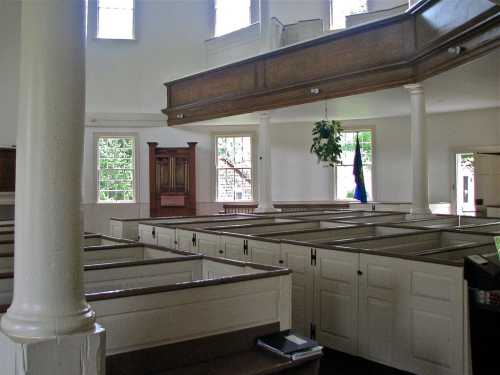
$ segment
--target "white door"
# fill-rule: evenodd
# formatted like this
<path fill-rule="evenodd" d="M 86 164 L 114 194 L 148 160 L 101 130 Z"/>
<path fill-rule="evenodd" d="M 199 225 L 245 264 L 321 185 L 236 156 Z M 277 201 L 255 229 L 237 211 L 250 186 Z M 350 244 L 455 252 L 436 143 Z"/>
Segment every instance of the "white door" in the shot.
<path fill-rule="evenodd" d="M 221 236 L 221 240 L 224 244 L 225 253 L 225 257 L 230 259 L 244 261 L 248 260 L 246 253 L 245 247 L 244 245 L 246 240 L 242 238 L 229 236 Z"/>
<path fill-rule="evenodd" d="M 186 251 L 191 252 L 196 251 L 196 244 L 194 240 L 194 236 L 195 232 L 189 230 L 179 229 L 177 227 L 176 232 L 177 250 Z"/>
<path fill-rule="evenodd" d="M 197 252 L 210 256 L 215 257 L 219 257 L 224 255 L 220 253 L 220 246 L 219 235 L 206 233 L 196 232 L 196 244 Z"/>
<path fill-rule="evenodd" d="M 146 244 L 153 245 L 157 245 L 156 236 L 156 229 L 155 227 L 151 225 L 139 224 L 138 227 L 138 236 L 139 242 Z"/>
<path fill-rule="evenodd" d="M 175 228 L 157 227 L 156 229 L 156 233 L 157 245 L 160 246 L 166 247 L 171 249 L 175 249 L 176 248 L 175 241 L 176 232 Z"/>
<path fill-rule="evenodd" d="M 395 258 L 360 254 L 359 301 L 358 327 L 359 355 L 367 359 L 393 366 L 398 367 L 398 363 L 404 362 L 404 356 L 405 348 L 400 346 L 406 344 L 400 340 L 401 333 L 404 333 L 403 305 L 404 299 L 402 295 L 400 275 L 402 271 L 402 264 L 406 261 Z"/>
<path fill-rule="evenodd" d="M 423 262 L 408 262 L 408 269 L 405 273 L 405 285 L 409 296 L 407 321 L 410 362 L 409 371 L 419 374 L 434 375 L 462 375 L 464 371 L 464 317 L 463 313 L 464 305 L 463 295 L 464 289 L 463 271 L 462 267 L 455 267 Z"/>
<path fill-rule="evenodd" d="M 280 251 L 281 247 L 279 242 L 270 242 L 264 241 L 248 240 L 248 249 L 247 253 L 250 261 L 254 263 L 279 266 L 281 257 L 280 256 Z"/>
<path fill-rule="evenodd" d="M 316 249 L 314 289 L 314 319 L 316 331 L 316 338 L 319 343 L 333 349 L 352 354 L 357 354 L 357 322 L 358 300 L 358 276 L 359 254 L 355 253 L 337 251 L 326 249 Z"/>
<path fill-rule="evenodd" d="M 474 158 L 475 197 L 483 200 L 483 206 L 492 205 L 500 204 L 500 200 L 498 196 L 498 191 L 500 187 L 500 155 L 483 153 L 475 153 Z"/>
<path fill-rule="evenodd" d="M 311 249 L 308 247 L 282 243 L 281 246 L 281 257 L 283 261 L 283 266 L 292 270 L 292 328 L 306 337 L 310 337 L 310 326 L 313 321 L 314 283 L 314 269 L 311 265 Z"/>

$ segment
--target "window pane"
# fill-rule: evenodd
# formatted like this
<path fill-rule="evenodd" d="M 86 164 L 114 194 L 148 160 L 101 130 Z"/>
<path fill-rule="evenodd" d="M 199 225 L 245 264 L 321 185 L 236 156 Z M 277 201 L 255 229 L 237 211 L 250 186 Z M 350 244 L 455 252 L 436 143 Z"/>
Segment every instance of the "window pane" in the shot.
<path fill-rule="evenodd" d="M 215 36 L 223 35 L 248 26 L 251 24 L 251 10 L 250 8 L 251 4 L 250 0 L 215 0 Z"/>
<path fill-rule="evenodd" d="M 342 29 L 346 27 L 346 16 L 367 12 L 367 0 L 331 0 L 331 29 L 335 30 L 338 29 Z"/>
<path fill-rule="evenodd" d="M 97 165 L 98 171 L 98 190 L 99 188 L 98 198 L 99 202 L 125 202 L 134 201 L 135 173 L 135 141 L 133 137 L 100 137 L 98 140 L 98 161 Z"/>
<path fill-rule="evenodd" d="M 216 149 L 217 187 L 217 201 L 251 201 L 253 198 L 252 190 L 253 185 L 252 174 L 252 141 L 250 136 L 229 136 L 225 137 L 217 137 L 216 141 L 217 151 Z"/>
<path fill-rule="evenodd" d="M 134 39 L 134 0 L 99 0 L 98 5 L 98 38 L 109 39 Z"/>
<path fill-rule="evenodd" d="M 363 166 L 363 171 L 365 187 L 367 194 L 368 200 L 372 200 L 372 160 L 373 156 L 372 133 L 371 131 L 343 131 L 341 136 L 342 154 L 342 165 L 336 166 L 336 199 L 353 199 L 355 187 L 355 181 L 353 173 L 353 166 L 355 153 L 356 139 L 356 134 L 358 134 L 360 143 Z"/>

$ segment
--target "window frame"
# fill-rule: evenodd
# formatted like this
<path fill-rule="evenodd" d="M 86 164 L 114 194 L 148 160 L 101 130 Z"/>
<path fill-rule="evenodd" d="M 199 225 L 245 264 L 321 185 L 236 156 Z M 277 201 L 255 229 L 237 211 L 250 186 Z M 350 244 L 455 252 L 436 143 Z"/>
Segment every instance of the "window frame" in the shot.
<path fill-rule="evenodd" d="M 238 29 L 232 31 L 228 33 L 216 36 L 215 34 L 216 28 L 216 15 L 215 0 L 209 0 L 209 5 L 210 27 L 211 31 L 210 35 L 210 39 L 215 38 L 220 38 L 245 29 L 255 24 L 260 22 L 260 5 L 259 0 L 250 0 L 250 23 L 247 25 Z"/>
<path fill-rule="evenodd" d="M 138 133 L 124 133 L 102 132 L 97 132 L 93 134 L 94 160 L 94 184 L 95 200 L 96 204 L 102 205 L 119 204 L 117 205 L 130 204 L 135 204 L 139 202 L 138 195 L 139 191 L 138 187 L 139 167 L 139 148 L 138 143 L 139 137 Z M 98 146 L 100 138 L 134 138 L 134 177 L 133 181 L 134 199 L 130 201 L 116 201 L 110 202 L 104 201 L 100 201 L 99 197 L 100 193 L 99 182 L 99 171 L 98 167 L 99 155 L 99 150 Z"/>
<path fill-rule="evenodd" d="M 107 38 L 99 37 L 99 0 L 88 0 L 88 18 L 89 20 L 92 14 L 96 17 L 93 17 L 95 24 L 93 28 L 93 39 L 100 41 L 136 41 L 137 37 L 136 28 L 137 8 L 138 0 L 133 0 L 133 6 L 132 29 L 132 38 Z M 89 27 L 90 23 L 89 21 L 87 27 Z"/>
<path fill-rule="evenodd" d="M 366 125 L 364 126 L 346 126 L 342 129 L 344 133 L 354 133 L 364 131 L 370 131 L 372 136 L 371 135 L 372 143 L 372 161 L 371 165 L 372 181 L 371 201 L 376 201 L 377 194 L 376 193 L 376 127 L 372 125 Z M 331 195 L 334 200 L 349 200 L 351 199 L 339 198 L 337 194 L 337 167 L 335 166 L 332 170 L 332 176 Z"/>
<path fill-rule="evenodd" d="M 218 132 L 216 133 L 212 133 L 212 155 L 213 159 L 211 171 L 212 187 L 212 199 L 214 203 L 252 203 L 258 201 L 257 192 L 257 170 L 256 166 L 257 160 L 257 137 L 255 132 L 234 132 L 222 133 Z M 251 137 L 251 158 L 252 188 L 251 186 L 252 194 L 252 200 L 249 201 L 245 200 L 221 201 L 218 200 L 218 192 L 217 163 L 218 159 L 217 154 L 217 139 L 220 137 Z"/>

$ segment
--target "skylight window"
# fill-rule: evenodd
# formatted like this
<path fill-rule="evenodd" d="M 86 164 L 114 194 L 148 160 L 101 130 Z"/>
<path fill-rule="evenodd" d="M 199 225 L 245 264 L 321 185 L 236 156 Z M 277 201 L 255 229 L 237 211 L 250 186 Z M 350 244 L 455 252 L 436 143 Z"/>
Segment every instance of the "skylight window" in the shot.
<path fill-rule="evenodd" d="M 331 24 L 331 29 L 333 30 L 342 29 L 346 27 L 346 17 L 350 15 L 363 13 L 367 13 L 367 0 L 330 0 Z"/>
<path fill-rule="evenodd" d="M 246 27 L 251 24 L 251 0 L 214 0 L 215 8 L 215 37 L 221 36 Z"/>
<path fill-rule="evenodd" d="M 97 38 L 102 39 L 127 39 L 131 40 L 135 38 L 134 31 L 134 13 L 135 7 L 134 0 L 98 0 L 97 17 L 98 21 Z"/>

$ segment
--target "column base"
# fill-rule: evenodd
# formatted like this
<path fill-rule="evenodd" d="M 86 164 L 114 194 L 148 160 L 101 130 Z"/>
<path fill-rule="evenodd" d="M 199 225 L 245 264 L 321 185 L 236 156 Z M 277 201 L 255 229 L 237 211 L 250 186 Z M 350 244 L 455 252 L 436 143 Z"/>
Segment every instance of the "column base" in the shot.
<path fill-rule="evenodd" d="M 49 317 L 38 316 L 35 314 L 18 313 L 15 309 L 15 301 L 6 314 L 2 316 L 0 323 L 0 328 L 3 333 L 18 340 L 28 339 L 37 339 L 41 340 L 48 339 L 55 337 L 70 335 L 80 332 L 86 332 L 92 330 L 95 324 L 95 313 L 88 304 L 74 314 L 65 316 Z"/>
<path fill-rule="evenodd" d="M 106 335 L 105 331 L 100 325 L 96 325 L 93 331 L 80 333 L 43 340 L 19 340 L 10 337 L 0 330 L 0 375 L 17 375 L 21 374 L 40 375 L 105 375 Z"/>
<path fill-rule="evenodd" d="M 431 210 L 427 207 L 411 207 L 410 212 L 410 214 L 415 215 L 428 215 L 432 214 Z"/>
<path fill-rule="evenodd" d="M 279 209 L 272 207 L 262 207 L 258 206 L 254 211 L 254 213 L 277 213 L 281 212 L 281 209 Z"/>

